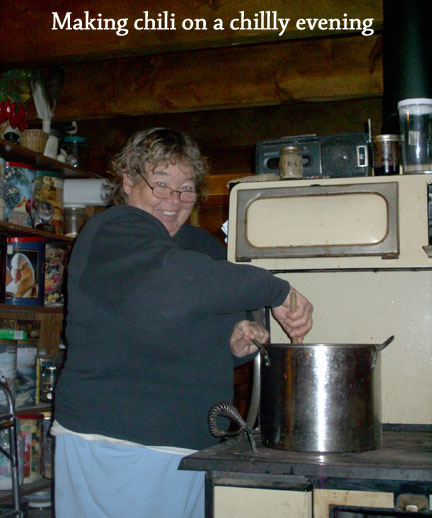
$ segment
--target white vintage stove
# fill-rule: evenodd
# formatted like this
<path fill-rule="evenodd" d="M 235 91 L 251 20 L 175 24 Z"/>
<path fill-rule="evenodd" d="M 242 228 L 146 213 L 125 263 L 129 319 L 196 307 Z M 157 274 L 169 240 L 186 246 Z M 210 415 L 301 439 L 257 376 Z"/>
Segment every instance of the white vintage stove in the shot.
<path fill-rule="evenodd" d="M 428 209 L 432 195 L 432 174 L 413 174 L 399 176 L 276 181 L 240 183 L 231 190 L 229 219 L 228 256 L 230 261 L 263 267 L 288 280 L 314 304 L 314 326 L 305 341 L 309 343 L 348 343 L 379 344 L 391 335 L 395 336 L 394 342 L 382 352 L 382 406 L 383 444 L 378 450 L 353 454 L 323 454 L 297 453 L 265 448 L 258 442 L 258 452 L 251 452 L 246 439 L 234 439 L 184 459 L 181 468 L 207 471 L 207 518 L 259 518 L 263 517 L 322 518 L 347 518 L 401 516 L 431 516 L 432 474 L 432 261 Z M 282 343 L 290 341 L 276 322 L 268 317 L 272 343 Z"/>

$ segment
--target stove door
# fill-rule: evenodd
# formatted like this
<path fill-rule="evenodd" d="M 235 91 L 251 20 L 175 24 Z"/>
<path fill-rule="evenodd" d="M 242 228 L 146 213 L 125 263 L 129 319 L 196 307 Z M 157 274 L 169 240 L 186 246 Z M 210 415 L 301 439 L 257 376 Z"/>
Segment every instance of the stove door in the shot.
<path fill-rule="evenodd" d="M 315 185 L 291 187 L 281 187 L 264 189 L 258 187 L 237 191 L 236 261 L 241 261 L 263 258 L 318 257 L 377 255 L 388 258 L 398 257 L 399 252 L 398 229 L 398 184 L 394 182 L 368 184 L 364 183 L 348 185 Z"/>

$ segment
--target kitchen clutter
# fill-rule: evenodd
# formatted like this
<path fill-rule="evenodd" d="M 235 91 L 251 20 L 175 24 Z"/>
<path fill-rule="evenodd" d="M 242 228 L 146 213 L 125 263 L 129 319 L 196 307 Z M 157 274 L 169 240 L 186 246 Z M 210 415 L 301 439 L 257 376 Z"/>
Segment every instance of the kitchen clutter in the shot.
<path fill-rule="evenodd" d="M 11 393 L 17 409 L 27 408 L 42 403 L 52 403 L 55 386 L 63 365 L 66 353 L 66 347 L 62 342 L 58 346 L 55 356 L 45 349 L 40 337 L 40 323 L 35 320 L 21 320 L 0 318 L 0 336 L 10 336 L 10 338 L 0 338 L 0 380 L 7 385 Z M 6 401 L 0 391 L 0 412 Z"/>
<path fill-rule="evenodd" d="M 35 403 L 52 403 L 53 393 L 58 374 L 63 365 L 65 348 L 63 344 L 59 344 L 59 353 L 54 357 L 41 348 L 38 352 L 37 339 L 25 340 L 9 340 L 0 340 L 0 375 L 2 383 L 7 386 L 13 399 L 16 411 L 17 431 L 17 448 L 19 471 L 19 484 L 35 482 L 43 478 L 53 479 L 54 446 L 54 439 L 49 432 L 52 422 L 52 413 L 48 406 L 39 410 L 34 408 Z M 5 453 L 10 453 L 10 439 L 7 429 L 1 429 L 0 434 L 0 464 L 0 490 L 10 490 L 12 486 L 9 459 Z M 7 321 L 3 318 L 0 324 L 5 326 L 25 327 L 32 336 L 32 328 L 38 332 L 36 325 L 34 328 L 31 321 Z M 5 392 L 0 390 L 0 414 L 7 411 L 7 402 Z M 26 334 L 16 336 L 27 336 L 27 332 L 22 332 Z"/>
<path fill-rule="evenodd" d="M 58 171 L 41 170 L 28 163 L 5 160 L 0 157 L 0 219 L 22 226 L 32 227 L 59 235 L 69 235 L 76 236 L 81 226 L 85 223 L 86 217 L 78 210 L 80 216 L 77 229 L 75 224 L 72 232 L 67 218 L 72 211 L 65 211 L 65 208 L 75 207 L 85 210 L 85 206 L 105 206 L 103 179 L 64 179 L 64 175 Z"/>
<path fill-rule="evenodd" d="M 36 170 L 28 164 L 9 162 L 5 162 L 0 181 L 0 213 L 5 221 L 25 227 L 31 227 L 55 234 L 76 237 L 88 218 L 86 206 L 105 206 L 103 179 L 65 179 L 59 172 Z M 0 238 L 0 301 L 9 304 L 35 306 L 60 306 L 64 305 L 63 282 L 69 248 L 66 243 L 51 242 L 45 237 L 34 235 Z"/>
<path fill-rule="evenodd" d="M 54 446 L 54 439 L 49 432 L 52 422 L 51 411 L 39 413 L 35 412 L 28 413 L 23 413 L 19 412 L 17 416 L 17 441 L 19 476 L 19 485 L 36 482 L 44 478 L 49 479 L 53 479 Z M 10 490 L 12 486 L 10 471 L 10 461 L 0 450 L 0 490 Z M 0 431 L 0 445 L 6 452 L 10 453 L 8 431 L 5 429 Z"/>

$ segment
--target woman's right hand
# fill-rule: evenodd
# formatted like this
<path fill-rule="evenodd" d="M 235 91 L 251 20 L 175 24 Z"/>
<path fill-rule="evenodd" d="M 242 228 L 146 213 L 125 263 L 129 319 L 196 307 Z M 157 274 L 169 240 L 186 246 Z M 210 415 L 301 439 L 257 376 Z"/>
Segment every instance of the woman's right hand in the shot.
<path fill-rule="evenodd" d="M 282 305 L 272 308 L 273 315 L 291 339 L 298 338 L 299 343 L 302 343 L 305 335 L 309 332 L 312 327 L 312 319 L 313 307 L 306 297 L 305 297 L 291 286 L 290 292 Z M 291 309 L 290 296 L 294 291 L 296 295 L 296 308 L 293 312 Z"/>

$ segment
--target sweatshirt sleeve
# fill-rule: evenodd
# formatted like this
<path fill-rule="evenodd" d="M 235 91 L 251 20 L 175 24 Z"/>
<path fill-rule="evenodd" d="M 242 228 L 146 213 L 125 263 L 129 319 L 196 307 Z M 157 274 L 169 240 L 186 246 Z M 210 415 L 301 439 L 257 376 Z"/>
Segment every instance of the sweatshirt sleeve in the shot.
<path fill-rule="evenodd" d="M 226 314 L 255 309 L 265 306 L 278 306 L 285 300 L 290 288 L 287 282 L 274 276 L 267 270 L 247 265 L 236 265 L 224 260 L 213 260 L 205 254 L 183 249 L 174 242 L 160 222 L 146 213 L 136 215 L 133 211 L 126 213 L 128 217 L 118 220 L 106 221 L 96 229 L 88 229 L 73 254 L 69 274 L 82 292 L 103 309 L 120 320 L 146 330 L 173 329 L 191 325 L 198 318 L 210 314 Z"/>

